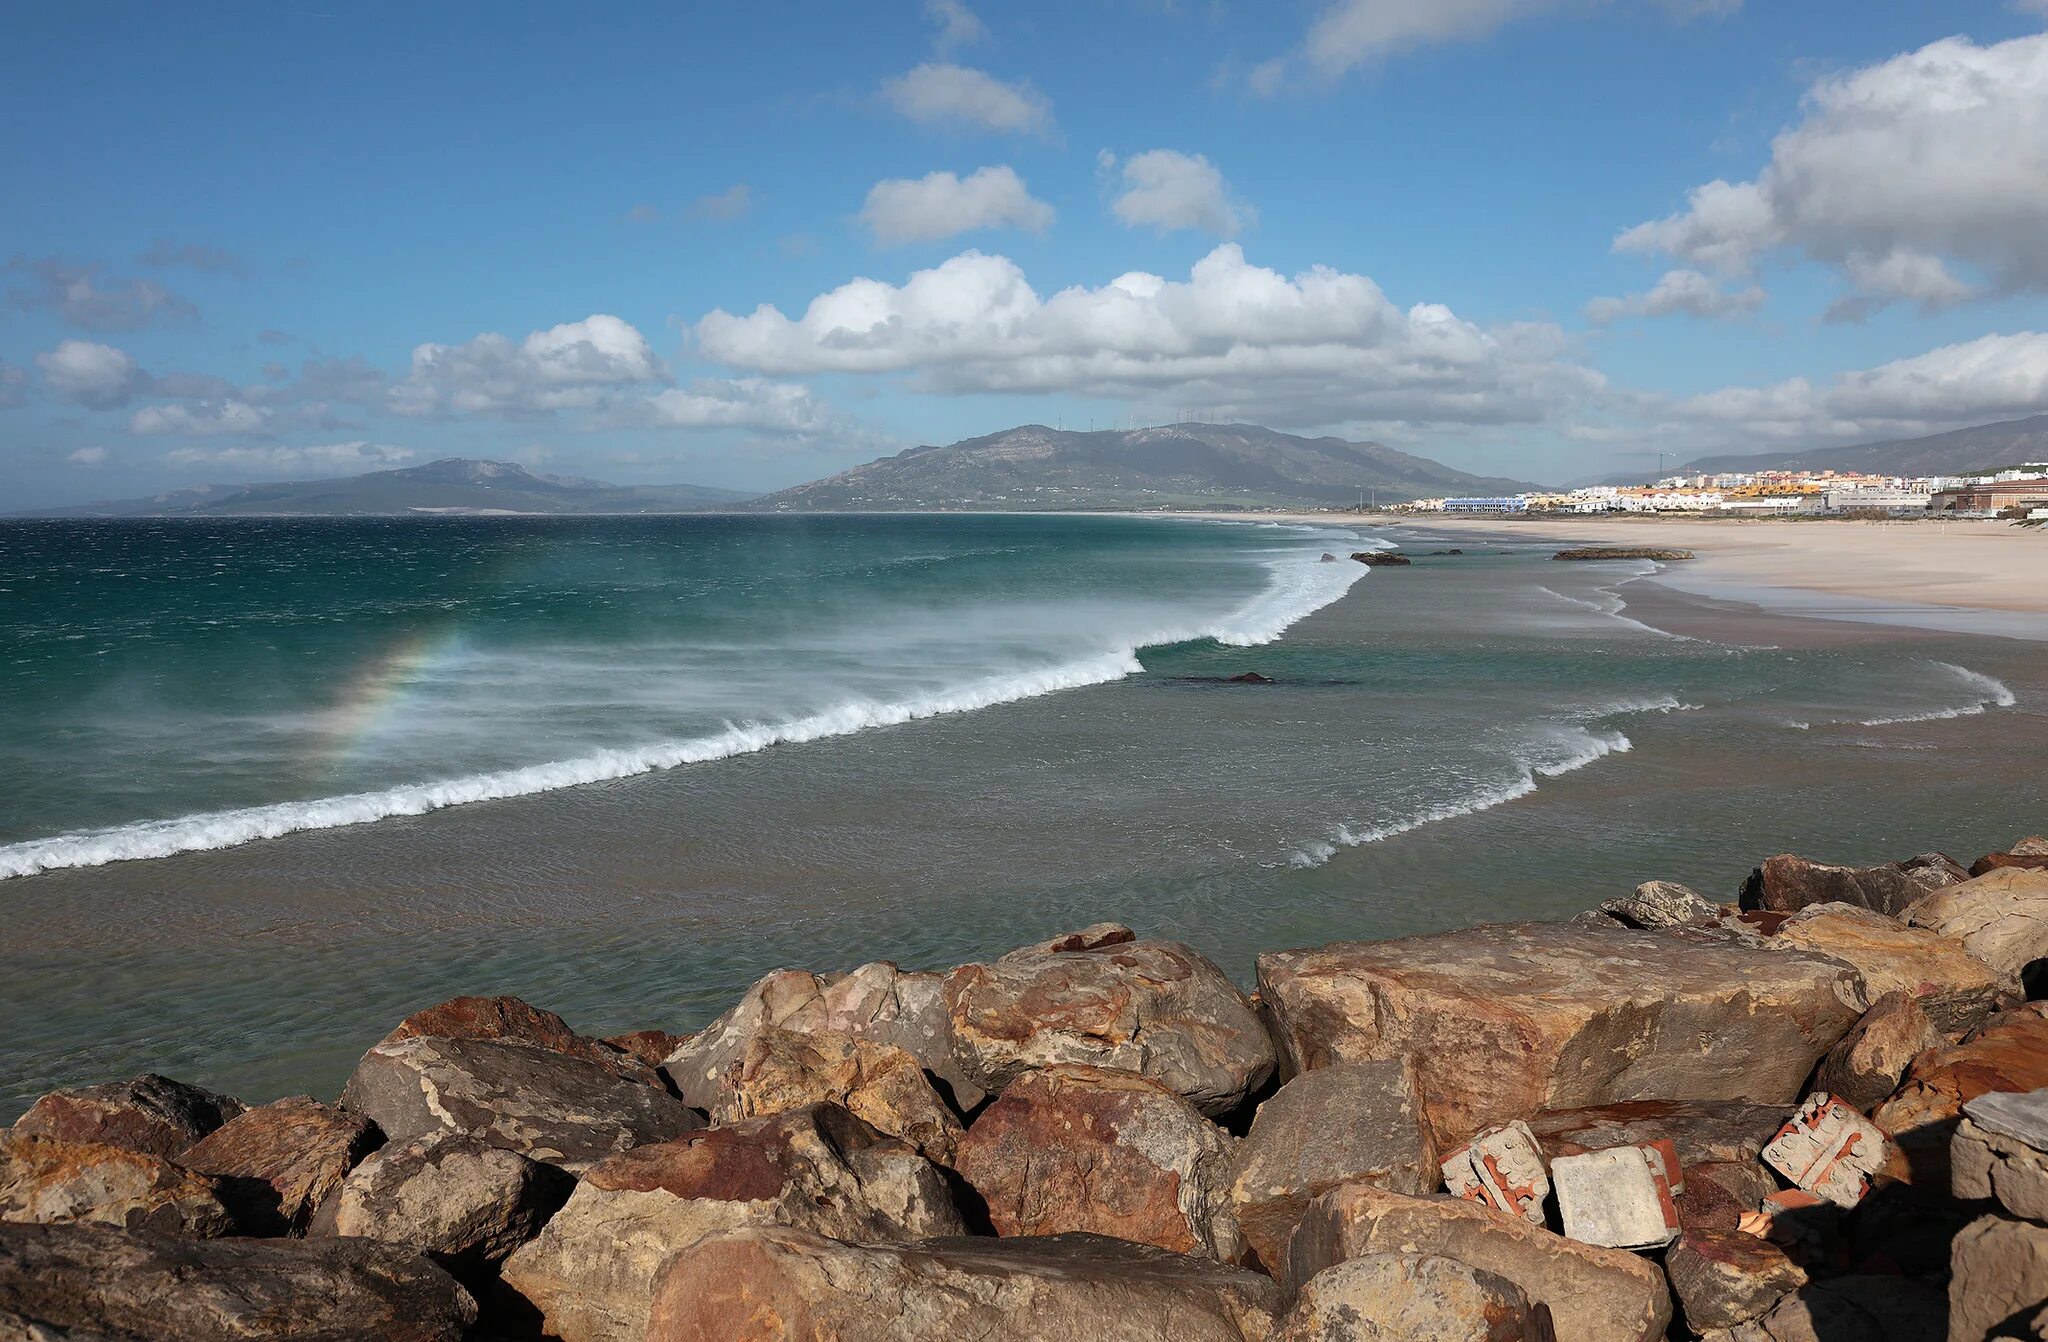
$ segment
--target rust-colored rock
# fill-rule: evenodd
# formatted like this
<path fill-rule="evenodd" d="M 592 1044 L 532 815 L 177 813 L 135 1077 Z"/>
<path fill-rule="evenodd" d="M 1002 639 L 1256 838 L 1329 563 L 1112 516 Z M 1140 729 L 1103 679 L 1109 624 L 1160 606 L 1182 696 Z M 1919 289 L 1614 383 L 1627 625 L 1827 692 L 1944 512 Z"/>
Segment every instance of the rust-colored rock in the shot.
<path fill-rule="evenodd" d="M 676 1035 L 657 1029 L 646 1029 L 623 1034 L 605 1037 L 601 1042 L 615 1050 L 637 1059 L 651 1068 L 659 1069 L 674 1052 L 689 1041 L 690 1035 Z"/>
<path fill-rule="evenodd" d="M 1775 1245 L 1762 1238 L 1732 1230 L 1688 1229 L 1666 1253 L 1665 1269 L 1685 1324 L 1697 1333 L 1737 1326 L 1768 1313 L 1782 1296 L 1807 1284 L 1808 1274 Z"/>
<path fill-rule="evenodd" d="M 105 1144 L 170 1159 L 244 1110 L 240 1101 L 154 1074 L 143 1074 L 127 1081 L 59 1090 L 42 1096 L 15 1122 L 14 1132 L 66 1141 Z"/>
<path fill-rule="evenodd" d="M 1896 866 L 1857 868 L 1819 863 L 1787 853 L 1770 858 L 1752 872 L 1740 894 L 1742 908 L 1791 913 L 1815 904 L 1846 903 L 1897 917 L 1916 900 L 1928 894 L 1927 886 Z"/>
<path fill-rule="evenodd" d="M 1230 1112 L 1273 1074 L 1273 1044 L 1250 1004 L 1215 965 L 1185 945 L 1163 941 L 1099 942 L 1064 951 L 1035 946 L 1010 953 L 991 964 L 970 964 L 954 969 L 943 982 L 956 1061 L 974 1083 L 996 1093 L 1026 1071 L 1059 1063 L 1094 1065 L 1141 1073 L 1161 1082 L 1213 1117 Z"/>
<path fill-rule="evenodd" d="M 417 1012 L 403 1020 L 379 1043 L 387 1045 L 418 1037 L 505 1041 L 536 1047 L 606 1067 L 620 1076 L 659 1087 L 661 1082 L 653 1067 L 631 1053 L 612 1044 L 575 1033 L 560 1016 L 510 996 L 461 996 Z"/>
<path fill-rule="evenodd" d="M 1755 1161 L 1782 1124 L 1787 1112 L 1783 1104 L 1755 1104 L 1738 1101 L 1693 1101 L 1647 1100 L 1577 1108 L 1548 1110 L 1529 1116 L 1529 1125 L 1548 1155 L 1574 1155 L 1624 1145 L 1648 1145 L 1664 1139 L 1672 1141 L 1682 1164 Z"/>
<path fill-rule="evenodd" d="M 1687 1229 L 1735 1231 L 1741 1227 L 1745 1214 L 1753 1214 L 1763 1198 L 1779 1188 L 1775 1177 L 1753 1158 L 1746 1161 L 1710 1161 L 1683 1165 L 1684 1191 L 1674 1198 L 1681 1226 Z"/>
<path fill-rule="evenodd" d="M 236 1225 L 216 1181 L 183 1169 L 157 1156 L 105 1144 L 63 1141 L 16 1131 L 0 1130 L 0 1221 L 38 1223 L 89 1223 L 131 1230 L 204 1238 L 235 1233 Z"/>
<path fill-rule="evenodd" d="M 1949 1146 L 1965 1102 L 1991 1092 L 2024 1092 L 2048 1086 L 2048 1002 L 2031 1002 L 1991 1018 L 1959 1044 L 1931 1050 L 1915 1060 L 1898 1092 L 1871 1112 L 1872 1119 L 1893 1138 L 1901 1160 L 1891 1172 L 1928 1188 L 1945 1191 L 1950 1181 Z"/>
<path fill-rule="evenodd" d="M 1914 1059 L 1927 1050 L 1943 1046 L 1947 1042 L 1929 1020 L 1921 1005 L 1923 999 L 1896 989 L 1879 997 L 1848 1034 L 1829 1051 L 1816 1072 L 1815 1086 L 1866 1112 L 1893 1094 Z"/>
<path fill-rule="evenodd" d="M 320 1205 L 366 1155 L 383 1143 L 383 1135 L 365 1118 L 305 1097 L 292 1097 L 246 1111 L 188 1150 L 180 1160 L 189 1169 L 228 1180 L 237 1202 L 237 1213 L 245 1225 L 278 1233 L 302 1231 Z"/>
<path fill-rule="evenodd" d="M 1303 1285 L 1297 1301 L 1271 1342 L 1556 1342 L 1548 1309 L 1532 1303 L 1520 1287 L 1498 1275 L 1440 1255 L 1369 1254 L 1323 1269 Z"/>
<path fill-rule="evenodd" d="M 1543 1110 L 1656 1098 L 1787 1103 L 1797 1097 L 1814 1064 L 1861 1014 L 1854 973 L 1844 964 L 1792 951 L 1772 952 L 1701 936 L 1568 924 L 1510 924 L 1385 942 L 1351 943 L 1259 956 L 1259 985 L 1290 1073 L 1341 1062 L 1411 1057 L 1436 1147 L 1450 1150 L 1484 1127 Z"/>
<path fill-rule="evenodd" d="M 1964 883 L 1939 890 L 1914 905 L 1906 915 L 1913 925 L 1958 941 L 1964 949 L 2004 974 L 2024 982 L 2037 997 L 2048 990 L 2048 871 L 2007 868 L 1993 870 Z"/>
<path fill-rule="evenodd" d="M 1767 944 L 1776 947 L 1789 947 L 1847 962 L 1857 971 L 1866 1002 L 1873 1003 L 1888 992 L 1902 992 L 1915 997 L 1937 1030 L 1953 1038 L 1968 1032 L 1994 1012 L 2022 1001 L 2016 977 L 1993 967 L 1969 951 L 1964 943 L 1919 927 L 1908 927 L 1891 917 L 1849 905 L 1812 905 L 1787 920 Z M 2048 913 L 2048 896 L 2043 899 L 2044 913 Z M 1929 901 L 1950 897 L 1936 894 Z"/>
<path fill-rule="evenodd" d="M 677 1255 L 661 1278 L 647 1335 L 649 1342 L 978 1342 L 1262 1342 L 1270 1333 L 1280 1304 L 1275 1283 L 1256 1273 L 1099 1236 L 1067 1235 L 1042 1239 L 943 1239 L 903 1245 L 850 1244 L 783 1227 L 716 1233 Z"/>
<path fill-rule="evenodd" d="M 751 1039 L 740 1061 L 721 1075 L 719 1100 L 710 1113 L 715 1124 L 774 1114 L 822 1102 L 839 1103 L 881 1132 L 904 1140 L 930 1160 L 950 1165 L 964 1128 L 913 1057 L 902 1049 L 854 1037 L 796 1033 L 770 1027 Z"/>
<path fill-rule="evenodd" d="M 2005 852 L 1985 854 L 1969 867 L 1969 874 L 1974 877 L 1984 875 L 1992 871 L 2003 869 L 2048 870 L 2048 837 L 2035 835 L 2017 841 Z"/>
<path fill-rule="evenodd" d="M 1137 1073 L 1063 1063 L 1018 1077 L 978 1118 L 961 1143 L 955 1169 L 984 1201 L 993 1227 L 1000 1236 L 1037 1236 L 1090 1232 L 1229 1262 L 1239 1257 L 1241 1243 L 1228 1196 L 1234 1141 L 1174 1091 Z"/>

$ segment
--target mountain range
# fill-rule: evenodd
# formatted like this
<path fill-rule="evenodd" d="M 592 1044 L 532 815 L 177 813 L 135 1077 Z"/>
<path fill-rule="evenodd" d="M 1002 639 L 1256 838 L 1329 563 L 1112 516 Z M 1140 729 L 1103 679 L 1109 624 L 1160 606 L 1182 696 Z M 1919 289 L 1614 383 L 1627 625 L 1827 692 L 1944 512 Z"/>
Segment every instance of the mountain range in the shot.
<path fill-rule="evenodd" d="M 1953 475 L 2048 460 L 2048 414 L 2017 420 L 1981 425 L 1923 437 L 1790 453 L 1709 456 L 1696 459 L 1677 469 L 1684 474 L 1747 473 L 1764 470 L 1859 471 L 1887 475 L 1918 476 Z"/>

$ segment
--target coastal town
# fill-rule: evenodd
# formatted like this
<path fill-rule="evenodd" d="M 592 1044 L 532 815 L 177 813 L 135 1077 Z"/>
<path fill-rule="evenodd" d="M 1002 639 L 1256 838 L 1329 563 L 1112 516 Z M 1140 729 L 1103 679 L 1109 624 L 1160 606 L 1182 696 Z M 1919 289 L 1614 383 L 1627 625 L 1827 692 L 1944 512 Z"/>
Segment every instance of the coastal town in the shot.
<path fill-rule="evenodd" d="M 2048 462 L 2032 462 L 1994 471 L 1951 476 L 1909 477 L 1846 472 L 1777 470 L 1742 473 L 1672 475 L 1641 485 L 1596 484 L 1564 491 L 1532 491 L 1511 495 L 1422 498 L 1395 508 L 1403 512 L 1458 514 L 1680 514 L 1737 517 L 1930 517 L 2040 521 L 2048 518 Z"/>

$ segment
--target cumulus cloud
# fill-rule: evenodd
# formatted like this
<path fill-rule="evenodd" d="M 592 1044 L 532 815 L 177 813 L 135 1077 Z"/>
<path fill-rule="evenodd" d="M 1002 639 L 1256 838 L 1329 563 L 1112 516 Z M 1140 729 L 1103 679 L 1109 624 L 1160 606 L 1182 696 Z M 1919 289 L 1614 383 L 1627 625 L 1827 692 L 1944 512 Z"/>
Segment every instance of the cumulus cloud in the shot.
<path fill-rule="evenodd" d="M 710 221 L 731 221 L 743 217 L 751 208 L 751 190 L 747 183 L 739 183 L 722 192 L 697 198 L 689 207 L 688 214 L 691 219 Z"/>
<path fill-rule="evenodd" d="M 1007 133 L 1047 133 L 1053 121 L 1050 102 L 1026 81 L 1006 82 L 981 70 L 943 62 L 927 62 L 883 83 L 881 94 L 885 102 L 902 116 L 919 123 L 957 130 L 985 130 Z"/>
<path fill-rule="evenodd" d="M 32 258 L 16 255 L 3 269 L 19 279 L 8 295 L 15 307 L 51 310 L 70 326 L 92 331 L 136 330 L 158 321 L 188 318 L 197 312 L 192 303 L 155 281 L 146 279 L 102 283 L 100 265 L 67 262 L 57 257 Z"/>
<path fill-rule="evenodd" d="M 1233 237 L 1256 218 L 1250 207 L 1233 199 L 1219 170 L 1200 154 L 1190 155 L 1167 149 L 1156 149 L 1132 156 L 1121 165 L 1121 188 L 1112 203 L 1112 212 L 1129 227 L 1154 227 L 1164 231 L 1191 229 L 1208 232 L 1220 237 Z M 1105 150 L 1098 155 L 1098 164 L 1105 173 L 1116 169 L 1116 157 Z"/>
<path fill-rule="evenodd" d="M 418 455 L 412 449 L 363 441 L 355 441 L 303 446 L 180 447 L 165 454 L 166 463 L 181 468 L 220 467 L 275 469 L 314 469 L 322 471 L 350 468 L 361 470 L 395 466 Z"/>
<path fill-rule="evenodd" d="M 1292 277 L 1250 264 L 1236 244 L 1223 244 L 1197 263 L 1183 282 L 1132 271 L 1098 288 L 1071 288 L 1042 299 L 1010 259 L 971 251 L 912 275 L 902 286 L 861 278 L 819 296 L 795 319 L 765 304 L 747 316 L 713 310 L 694 327 L 701 352 L 728 365 L 768 375 L 823 373 L 904 374 L 920 389 L 942 392 L 1071 393 L 1190 405 L 1293 423 L 1490 424 L 1539 422 L 1602 388 L 1600 376 L 1570 361 L 1563 334 L 1554 326 L 1527 323 L 1484 329 L 1435 304 L 1398 309 L 1368 277 L 1318 267 Z"/>
<path fill-rule="evenodd" d="M 73 450 L 65 458 L 70 464 L 84 468 L 96 468 L 105 464 L 109 455 L 108 450 L 102 446 L 85 446 Z"/>
<path fill-rule="evenodd" d="M 2034 35 L 1982 47 L 1963 37 L 1948 38 L 1872 66 L 1818 80 L 1805 95 L 1802 120 L 1776 137 L 1767 166 L 1750 182 L 1713 181 L 1692 190 L 1685 210 L 1624 230 L 1614 245 L 1624 252 L 1662 253 L 1729 275 L 1748 275 L 1765 257 L 1783 250 L 1835 268 L 1851 293 L 1830 315 L 1851 318 L 1900 300 L 1935 310 L 1980 297 L 2048 287 L 2048 35 Z"/>
<path fill-rule="evenodd" d="M 130 418 L 129 429 L 132 434 L 200 437 L 261 435 L 272 431 L 273 411 L 231 396 L 214 399 L 196 399 L 138 408 Z"/>
<path fill-rule="evenodd" d="M 152 381 L 133 357 L 116 347 L 72 338 L 62 342 L 54 349 L 35 357 L 49 388 L 65 400 L 92 409 L 120 408 L 149 387 Z"/>
<path fill-rule="evenodd" d="M 1051 206 L 1031 196 L 1023 180 L 1008 166 L 984 166 L 963 179 L 948 171 L 935 171 L 920 179 L 888 179 L 877 183 L 868 194 L 859 218 L 870 230 L 876 243 L 885 246 L 942 239 L 979 229 L 1013 227 L 1040 234 L 1050 225 L 1055 214 Z"/>
<path fill-rule="evenodd" d="M 1753 312 L 1765 301 L 1765 291 L 1754 285 L 1732 290 L 1714 278 L 1692 269 L 1675 269 L 1666 273 L 1649 291 L 1618 298 L 1606 297 L 1593 299 L 1586 307 L 1588 319 L 1601 326 L 1628 316 L 1653 317 L 1678 314 L 1707 318 L 1737 317 Z"/>
<path fill-rule="evenodd" d="M 759 378 L 699 379 L 685 388 L 668 388 L 648 398 L 637 418 L 647 426 L 667 428 L 741 428 L 802 435 L 823 430 L 836 421 L 830 410 L 805 386 Z"/>
<path fill-rule="evenodd" d="M 523 417 L 597 405 L 610 388 L 665 379 L 666 368 L 637 328 L 615 316 L 595 314 L 585 319 L 534 332 L 517 343 L 498 333 L 485 333 L 459 345 L 422 344 L 414 350 L 408 375 L 391 390 L 390 405 L 397 413 L 413 416 L 468 414 Z"/>
<path fill-rule="evenodd" d="M 934 47 L 943 56 L 963 47 L 987 41 L 988 34 L 985 26 L 976 14 L 959 0 L 926 0 L 925 9 L 927 16 L 939 29 L 933 40 Z"/>
<path fill-rule="evenodd" d="M 0 361 L 0 409 L 22 405 L 26 395 L 27 376 L 25 370 Z"/>

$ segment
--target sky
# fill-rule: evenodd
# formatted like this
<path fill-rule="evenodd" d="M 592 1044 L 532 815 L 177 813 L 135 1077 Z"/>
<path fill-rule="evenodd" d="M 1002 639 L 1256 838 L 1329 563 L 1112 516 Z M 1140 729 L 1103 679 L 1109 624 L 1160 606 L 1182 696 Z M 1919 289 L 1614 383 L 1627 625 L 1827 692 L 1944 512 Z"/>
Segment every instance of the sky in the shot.
<path fill-rule="evenodd" d="M 0 76 L 0 510 L 133 496 L 204 483 L 313 478 L 471 455 L 622 482 L 778 488 L 899 450 L 1036 422 L 1082 428 L 1206 418 L 1381 441 L 1475 471 L 1555 483 L 1697 456 L 1883 440 L 2048 411 L 2048 0 L 1092 0 L 640 6 L 284 3 L 11 5 Z"/>

